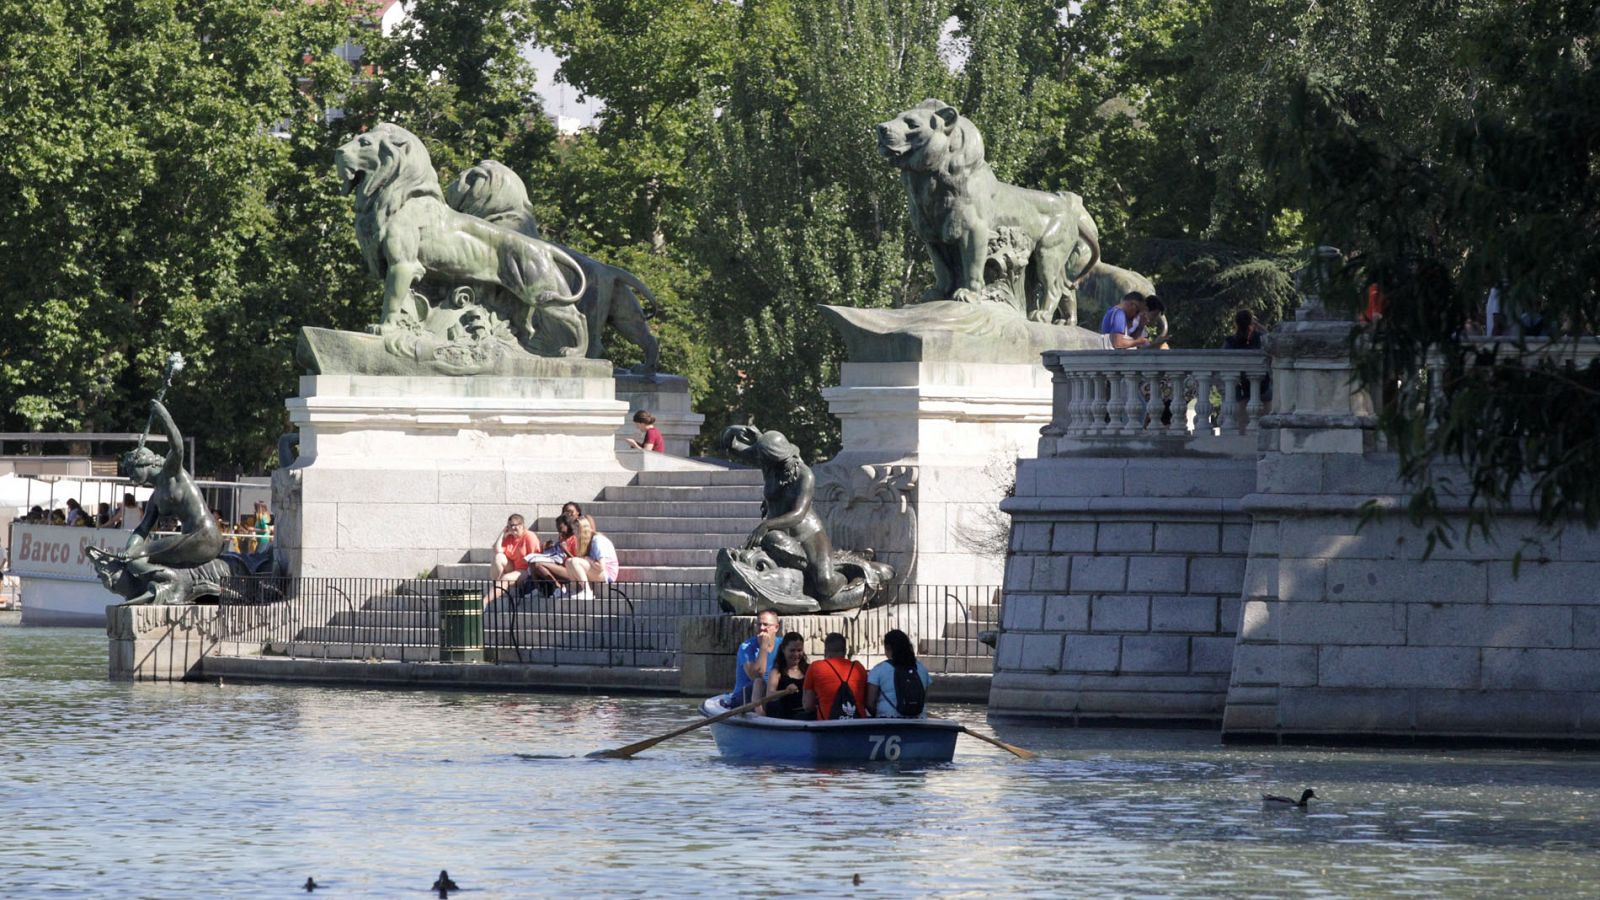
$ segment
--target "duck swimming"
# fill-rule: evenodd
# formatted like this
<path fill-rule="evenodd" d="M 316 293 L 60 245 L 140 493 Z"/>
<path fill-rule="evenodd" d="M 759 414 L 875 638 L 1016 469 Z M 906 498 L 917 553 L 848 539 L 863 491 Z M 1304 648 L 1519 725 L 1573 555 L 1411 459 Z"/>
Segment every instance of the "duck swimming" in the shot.
<path fill-rule="evenodd" d="M 449 876 L 447 870 L 441 870 L 438 878 L 432 886 L 433 890 L 442 891 L 452 891 L 459 890 L 458 886 Z"/>
<path fill-rule="evenodd" d="M 1263 794 L 1262 799 L 1264 803 L 1269 803 L 1285 804 L 1297 807 L 1303 809 L 1307 807 L 1309 800 L 1315 798 L 1316 795 L 1313 789 L 1305 789 L 1302 793 L 1298 802 L 1286 797 L 1269 794 Z"/>

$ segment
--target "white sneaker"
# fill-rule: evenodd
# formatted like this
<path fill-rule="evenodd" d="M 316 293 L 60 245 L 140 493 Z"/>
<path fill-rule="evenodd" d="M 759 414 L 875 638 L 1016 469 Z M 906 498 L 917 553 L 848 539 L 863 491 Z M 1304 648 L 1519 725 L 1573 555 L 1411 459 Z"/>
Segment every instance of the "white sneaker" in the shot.
<path fill-rule="evenodd" d="M 585 586 L 582 591 L 576 594 L 574 598 L 584 601 L 594 601 L 596 598 L 594 592 L 587 586 Z"/>

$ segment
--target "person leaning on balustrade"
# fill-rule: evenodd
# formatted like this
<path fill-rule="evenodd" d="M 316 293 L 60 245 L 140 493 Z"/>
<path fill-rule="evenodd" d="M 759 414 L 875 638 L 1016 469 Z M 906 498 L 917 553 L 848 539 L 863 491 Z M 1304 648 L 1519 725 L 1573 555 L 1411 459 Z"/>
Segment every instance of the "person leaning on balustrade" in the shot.
<path fill-rule="evenodd" d="M 1144 347 L 1150 343 L 1148 338 L 1132 336 L 1141 316 L 1145 311 L 1145 296 L 1134 290 L 1126 294 L 1121 302 L 1107 310 L 1101 321 L 1100 333 L 1107 336 L 1112 349 L 1132 349 Z"/>

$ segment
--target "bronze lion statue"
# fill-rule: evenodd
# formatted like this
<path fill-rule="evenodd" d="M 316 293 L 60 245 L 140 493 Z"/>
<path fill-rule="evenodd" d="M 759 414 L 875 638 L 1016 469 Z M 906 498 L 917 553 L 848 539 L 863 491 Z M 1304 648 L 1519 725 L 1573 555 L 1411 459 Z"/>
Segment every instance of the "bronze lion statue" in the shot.
<path fill-rule="evenodd" d="M 580 356 L 589 345 L 585 318 L 574 307 L 586 288 L 582 267 L 566 252 L 541 240 L 448 207 L 427 150 L 416 136 L 396 125 L 384 123 L 342 145 L 334 155 L 337 172 L 348 192 L 354 193 L 358 243 L 371 271 L 384 281 L 382 316 L 375 330 L 382 335 L 403 331 L 414 308 L 413 287 L 426 280 L 445 295 L 463 285 L 504 293 L 517 305 L 516 326 L 529 351 L 544 356 Z"/>
<path fill-rule="evenodd" d="M 655 296 L 641 280 L 626 269 L 606 264 L 561 244 L 549 242 L 571 256 L 583 270 L 587 282 L 577 307 L 584 314 L 588 330 L 587 357 L 594 359 L 605 359 L 603 336 L 607 324 L 643 351 L 643 361 L 636 367 L 638 374 L 653 375 L 658 368 L 659 344 L 649 327 L 642 299 L 657 308 Z M 485 160 L 462 173 L 446 190 L 446 201 L 453 209 L 500 224 L 533 238 L 541 236 L 523 181 L 508 167 L 494 160 Z"/>
<path fill-rule="evenodd" d="M 974 303 L 993 295 L 1006 301 L 1035 321 L 1049 323 L 1063 300 L 1067 304 L 1066 321 L 1076 324 L 1076 289 L 1100 258 L 1097 227 L 1077 194 L 1031 190 L 999 181 L 986 161 L 983 140 L 976 126 L 947 103 L 931 98 L 875 127 L 880 154 L 903 174 L 914 229 L 926 245 L 937 278 L 923 300 L 948 299 Z"/>

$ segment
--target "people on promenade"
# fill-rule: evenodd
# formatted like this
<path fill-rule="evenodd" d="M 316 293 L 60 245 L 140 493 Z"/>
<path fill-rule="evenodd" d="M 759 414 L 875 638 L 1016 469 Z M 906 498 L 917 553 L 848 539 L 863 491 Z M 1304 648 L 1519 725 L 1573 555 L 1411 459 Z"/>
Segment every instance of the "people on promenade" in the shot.
<path fill-rule="evenodd" d="M 635 449 L 659 452 L 664 452 L 664 440 L 661 433 L 655 426 L 655 417 L 646 410 L 639 410 L 633 415 L 632 420 L 642 435 L 642 440 L 627 439 L 628 444 Z"/>
<path fill-rule="evenodd" d="M 1145 309 L 1145 296 L 1135 290 L 1126 294 L 1121 302 L 1107 310 L 1102 319 L 1100 333 L 1108 336 L 1112 349 L 1130 349 L 1144 347 L 1149 344 L 1149 338 L 1133 337 L 1132 333 L 1137 327 L 1137 321 Z"/>
<path fill-rule="evenodd" d="M 740 644 L 736 653 L 735 686 L 724 702 L 730 707 L 739 706 L 760 698 L 752 696 L 756 684 L 764 684 L 770 669 L 776 664 L 781 620 L 776 612 L 767 610 L 757 614 L 757 633 Z"/>
<path fill-rule="evenodd" d="M 1153 294 L 1145 299 L 1144 310 L 1141 314 L 1133 337 L 1149 339 L 1147 347 L 1157 349 L 1169 349 L 1171 331 L 1166 315 L 1164 302 Z"/>
<path fill-rule="evenodd" d="M 1255 322 L 1253 313 L 1248 309 L 1239 309 L 1235 315 L 1235 330 L 1233 334 L 1225 338 L 1222 349 L 1235 350 L 1261 350 L 1262 340 L 1260 332 Z"/>
<path fill-rule="evenodd" d="M 824 643 L 825 658 L 809 667 L 803 681 L 802 703 L 804 711 L 814 714 L 818 721 L 866 716 L 866 695 L 867 673 L 860 663 L 847 658 L 847 641 L 841 633 L 833 632 L 825 636 Z"/>
<path fill-rule="evenodd" d="M 568 590 L 568 596 L 578 599 L 589 600 L 594 598 L 591 585 L 595 583 L 610 583 L 615 581 L 619 573 L 620 564 L 615 548 L 610 539 L 596 529 L 592 518 L 584 516 L 577 520 L 577 539 L 576 552 L 566 559 L 567 578 L 574 584 Z"/>
<path fill-rule="evenodd" d="M 770 669 L 767 676 L 765 695 L 770 696 L 791 686 L 802 687 L 809 664 L 804 651 L 804 637 L 798 632 L 788 632 L 778 647 L 777 662 Z M 768 702 L 763 709 L 766 715 L 777 718 L 798 719 L 804 717 L 803 697 L 797 692 Z"/>
<path fill-rule="evenodd" d="M 886 659 L 874 666 L 868 674 L 866 691 L 867 707 L 875 717 L 894 718 L 926 718 L 925 701 L 927 688 L 931 685 L 931 677 L 924 664 L 917 659 L 910 638 L 900 629 L 892 629 L 884 635 L 883 646 Z"/>
<path fill-rule="evenodd" d="M 494 560 L 491 567 L 490 579 L 493 584 L 485 597 L 486 601 L 496 595 L 499 591 L 515 582 L 528 567 L 527 557 L 539 550 L 536 538 L 526 530 L 524 517 L 519 514 L 511 514 L 498 539 Z"/>
<path fill-rule="evenodd" d="M 121 504 L 113 514 L 110 523 L 111 527 L 120 528 L 125 531 L 132 531 L 137 527 L 142 517 L 142 513 L 134 495 L 130 493 L 124 493 Z"/>
<path fill-rule="evenodd" d="M 269 505 L 266 501 L 257 500 L 254 505 L 255 513 L 255 529 L 256 545 L 253 553 L 260 554 L 269 552 L 274 532 L 273 521 Z"/>

